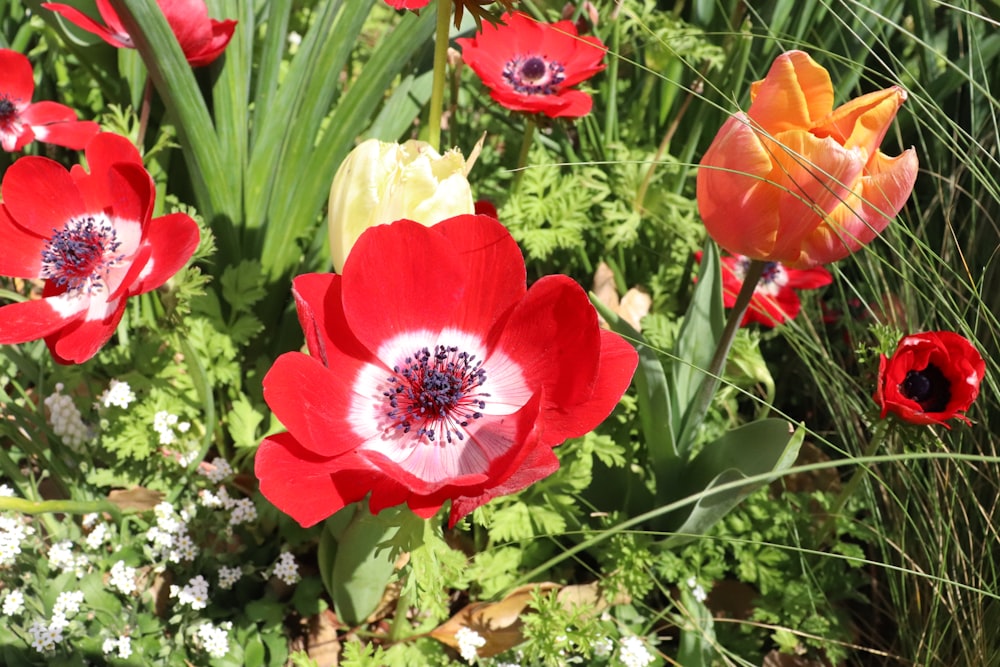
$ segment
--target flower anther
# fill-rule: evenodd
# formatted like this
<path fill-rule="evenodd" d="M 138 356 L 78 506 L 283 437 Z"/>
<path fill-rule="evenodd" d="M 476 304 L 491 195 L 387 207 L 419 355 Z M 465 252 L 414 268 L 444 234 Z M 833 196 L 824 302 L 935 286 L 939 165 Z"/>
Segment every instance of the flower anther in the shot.
<path fill-rule="evenodd" d="M 549 61 L 538 55 L 517 56 L 508 61 L 504 66 L 503 77 L 517 93 L 532 95 L 552 95 L 558 92 L 556 86 L 565 80 L 565 67 L 557 61 Z"/>
<path fill-rule="evenodd" d="M 108 288 L 107 282 L 110 272 L 122 262 L 125 256 L 118 252 L 121 245 L 114 227 L 104 214 L 99 213 L 71 218 L 61 230 L 53 229 L 53 235 L 48 239 L 42 252 L 42 264 L 41 277 L 73 293 L 86 292 L 90 294 Z"/>

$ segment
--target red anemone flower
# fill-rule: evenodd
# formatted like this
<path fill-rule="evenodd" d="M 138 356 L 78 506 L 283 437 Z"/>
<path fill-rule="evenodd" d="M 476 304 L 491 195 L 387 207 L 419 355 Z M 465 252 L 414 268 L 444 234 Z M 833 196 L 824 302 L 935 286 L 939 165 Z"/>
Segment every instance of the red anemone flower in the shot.
<path fill-rule="evenodd" d="M 78 121 L 76 112 L 69 107 L 52 101 L 31 102 L 35 87 L 32 67 L 27 57 L 20 53 L 7 49 L 0 49 L 0 147 L 9 152 L 18 151 L 34 140 L 67 147 L 76 150 L 82 149 L 101 129 L 95 121 Z"/>
<path fill-rule="evenodd" d="M 878 382 L 874 399 L 881 409 L 882 419 L 890 412 L 906 422 L 919 425 L 940 424 L 950 428 L 946 421 L 953 418 L 970 423 L 964 414 L 978 395 L 980 383 L 985 373 L 985 363 L 977 349 L 964 336 L 948 331 L 915 333 L 902 337 L 892 357 L 880 356 Z"/>
<path fill-rule="evenodd" d="M 230 19 L 220 21 L 209 18 L 205 0 L 156 0 L 180 45 L 186 59 L 192 67 L 207 65 L 220 56 L 230 41 L 237 22 Z M 60 3 L 43 3 L 42 7 L 56 12 L 78 27 L 94 34 L 116 48 L 136 48 L 133 40 L 123 26 L 119 17 L 107 0 L 96 0 L 97 9 L 105 24 L 99 23 L 74 7 Z"/>
<path fill-rule="evenodd" d="M 491 97 L 505 107 L 511 110 L 545 114 L 550 117 L 579 117 L 588 114 L 593 106 L 591 96 L 572 87 L 604 69 L 603 58 L 606 48 L 597 37 L 579 36 L 576 26 L 570 21 L 562 21 L 552 24 L 541 23 L 522 13 L 505 13 L 501 20 L 504 25 L 484 24 L 475 37 L 455 40 L 462 48 L 462 59 L 474 70 L 490 90 Z"/>
<path fill-rule="evenodd" d="M 429 4 L 430 0 L 384 0 L 391 7 L 395 9 L 406 9 L 411 10 L 420 9 Z"/>
<path fill-rule="evenodd" d="M 773 327 L 794 319 L 801 310 L 801 302 L 796 290 L 819 288 L 832 283 L 832 275 L 823 266 L 809 269 L 792 269 L 778 262 L 767 262 L 743 319 L 741 326 L 756 322 L 768 327 Z M 751 259 L 741 255 L 721 257 L 724 306 L 730 308 L 734 306 Z M 702 252 L 696 252 L 696 259 L 701 262 Z"/>
<path fill-rule="evenodd" d="M 123 314 L 127 298 L 157 288 L 184 266 L 198 245 L 199 233 L 196 223 L 186 214 L 177 213 L 151 219 L 155 194 L 154 182 L 144 168 L 140 155 L 128 139 L 111 133 L 99 133 L 85 148 L 90 174 L 78 165 L 68 171 L 56 161 L 29 155 L 16 160 L 3 177 L 0 210 L 0 236 L 6 245 L 0 256 L 0 275 L 46 280 L 41 298 L 0 307 L 0 344 L 22 343 L 44 337 L 53 356 L 59 363 L 80 363 L 92 357 L 112 335 Z"/>
<path fill-rule="evenodd" d="M 629 384 L 637 363 L 637 352 L 620 337 L 599 327 L 596 313 L 582 288 L 566 276 L 546 276 L 527 289 L 525 265 L 516 242 L 499 222 L 487 216 L 460 215 L 428 227 L 405 219 L 367 229 L 347 257 L 342 274 L 307 274 L 294 279 L 293 291 L 310 355 L 292 351 L 279 357 L 263 380 L 265 401 L 289 431 L 265 438 L 256 453 L 255 469 L 263 495 L 305 527 L 368 495 L 372 513 L 404 502 L 417 514 L 428 519 L 451 499 L 450 525 L 490 499 L 519 490 L 557 470 L 559 462 L 551 449 L 568 438 L 584 435 L 608 416 Z"/>

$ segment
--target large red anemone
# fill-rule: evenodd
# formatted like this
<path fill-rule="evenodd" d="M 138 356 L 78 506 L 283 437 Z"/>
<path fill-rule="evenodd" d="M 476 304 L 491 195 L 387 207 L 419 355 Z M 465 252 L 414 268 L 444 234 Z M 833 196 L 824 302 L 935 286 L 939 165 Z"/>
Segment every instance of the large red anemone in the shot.
<path fill-rule="evenodd" d="M 0 235 L 5 245 L 0 257 L 0 275 L 45 280 L 42 298 L 10 304 L 0 308 L 0 344 L 14 344 L 44 338 L 55 359 L 61 363 L 80 363 L 92 357 L 109 340 L 122 317 L 127 298 L 159 287 L 185 265 L 198 245 L 199 233 L 196 223 L 186 214 L 176 213 L 152 219 L 155 191 L 154 182 L 144 167 L 138 151 L 127 138 L 112 133 L 100 133 L 85 148 L 90 173 L 78 165 L 67 171 L 62 165 L 45 157 L 27 156 L 16 160 L 3 177 L 0 210 Z"/>
<path fill-rule="evenodd" d="M 637 363 L 637 352 L 620 337 L 599 327 L 596 313 L 583 290 L 567 276 L 546 276 L 527 289 L 524 260 L 514 240 L 501 224 L 489 216 L 461 215 L 428 227 L 405 219 L 365 230 L 348 256 L 342 274 L 308 274 L 295 278 L 293 291 L 310 355 L 292 351 L 279 357 L 263 380 L 265 400 L 288 431 L 265 439 L 257 451 L 255 469 L 263 495 L 305 527 L 370 494 L 371 511 L 405 503 L 420 516 L 430 517 L 451 499 L 450 524 L 496 496 L 515 492 L 552 473 L 560 464 L 551 449 L 568 438 L 584 435 L 608 416 L 629 384 Z"/>

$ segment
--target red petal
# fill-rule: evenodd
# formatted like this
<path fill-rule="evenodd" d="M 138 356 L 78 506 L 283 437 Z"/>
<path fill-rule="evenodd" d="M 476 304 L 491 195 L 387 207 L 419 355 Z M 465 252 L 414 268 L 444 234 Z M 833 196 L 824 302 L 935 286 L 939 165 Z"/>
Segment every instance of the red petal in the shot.
<path fill-rule="evenodd" d="M 787 286 L 796 289 L 815 289 L 832 283 L 833 279 L 832 274 L 825 268 L 820 266 L 809 269 L 796 269 L 785 267 L 788 278 Z"/>
<path fill-rule="evenodd" d="M 84 201 L 66 169 L 54 161 L 43 157 L 27 156 L 17 160 L 8 168 L 2 184 L 3 201 L 10 215 L 25 229 L 46 238 L 50 238 L 54 230 L 62 229 L 68 219 L 86 212 Z"/>
<path fill-rule="evenodd" d="M 13 277 L 28 278 L 39 278 L 41 273 L 41 252 L 45 247 L 47 239 L 26 231 L 11 218 L 2 204 L 0 204 L 0 239 L 3 239 L 4 250 L 0 255 L 0 275 Z"/>
<path fill-rule="evenodd" d="M 351 331 L 344 314 L 342 302 L 342 276 L 329 274 L 308 274 L 297 276 L 293 281 L 293 295 L 295 299 L 298 316 L 310 354 L 324 364 L 328 366 L 328 350 L 338 350 L 348 356 L 371 363 L 376 363 L 374 357 L 357 339 Z"/>
<path fill-rule="evenodd" d="M 91 301 L 89 309 L 82 318 L 78 319 L 68 327 L 46 337 L 46 342 L 53 357 L 58 362 L 64 364 L 80 364 L 90 359 L 109 341 L 121 319 L 124 312 L 126 303 L 124 298 L 105 303 Z"/>
<path fill-rule="evenodd" d="M 8 49 L 0 49 L 0 92 L 0 97 L 6 97 L 15 105 L 15 109 L 20 110 L 25 108 L 31 101 L 34 90 L 33 70 L 29 59 L 21 53 Z"/>
<path fill-rule="evenodd" d="M 459 318 L 455 322 L 460 329 L 473 332 L 488 332 L 500 318 L 506 316 L 511 308 L 520 301 L 526 291 L 526 273 L 524 261 L 519 247 L 507 229 L 492 216 L 460 215 L 434 225 L 432 229 L 444 235 L 452 251 L 464 266 L 469 288 L 465 296 Z"/>
<path fill-rule="evenodd" d="M 372 352 L 377 352 L 384 341 L 404 332 L 425 330 L 436 332 L 455 323 L 463 299 L 475 296 L 465 291 L 478 289 L 480 285 L 468 285 L 465 273 L 466 262 L 461 262 L 450 248 L 446 237 L 416 222 L 401 220 L 390 224 L 369 228 L 359 238 L 346 261 L 343 272 L 343 303 L 347 321 L 353 334 Z"/>
<path fill-rule="evenodd" d="M 591 424 L 584 432 L 601 420 L 607 413 L 595 421 L 587 409 L 577 414 L 576 407 L 586 403 L 594 390 L 599 370 L 602 339 L 595 312 L 582 288 L 565 275 L 545 276 L 534 284 L 508 320 L 497 347 L 519 364 L 529 386 L 541 389 L 543 400 L 540 418 L 542 435 L 545 444 L 552 446 L 581 433 L 580 429 L 586 424 Z"/>
<path fill-rule="evenodd" d="M 134 48 L 131 42 L 123 39 L 124 32 L 119 26 L 119 32 L 116 32 L 105 25 L 101 24 L 75 8 L 61 3 L 42 3 L 42 7 L 55 12 L 78 27 L 97 36 L 112 46 L 119 48 Z M 102 2 L 98 0 L 97 4 L 104 20 L 109 22 L 104 10 L 101 6 Z M 108 11 L 114 14 L 109 7 Z M 114 15 L 117 22 L 117 15 Z"/>
<path fill-rule="evenodd" d="M 339 354 L 333 360 L 335 365 L 329 369 L 316 359 L 297 352 L 290 352 L 279 356 L 263 380 L 264 399 L 278 419 L 296 438 L 302 446 L 320 456 L 337 456 L 355 449 L 363 441 L 353 431 L 347 417 L 347 411 L 353 399 L 353 382 L 363 363 Z"/>
<path fill-rule="evenodd" d="M 318 456 L 302 447 L 290 433 L 282 433 L 263 439 L 255 454 L 255 474 L 260 483 L 260 491 L 271 503 L 305 527 L 309 527 L 330 516 L 347 504 L 359 500 L 363 497 L 345 496 L 334 482 L 332 474 L 337 468 L 337 460 Z"/>
<path fill-rule="evenodd" d="M 23 115 L 23 119 L 32 126 L 36 139 L 43 142 L 78 150 L 85 148 L 92 138 L 100 132 L 100 126 L 96 122 L 77 120 L 75 111 L 61 104 L 43 101 L 30 106 Z"/>
<path fill-rule="evenodd" d="M 211 23 L 212 36 L 210 42 L 197 53 L 186 54 L 189 64 L 193 67 L 205 66 L 217 59 L 224 51 L 231 39 L 238 21 L 232 20 L 217 21 L 213 19 Z"/>
<path fill-rule="evenodd" d="M 37 299 L 0 306 L 0 344 L 15 344 L 39 339 L 59 331 L 83 316 L 87 305 L 87 300 L 74 301 L 64 297 L 59 296 L 49 298 Z"/>
<path fill-rule="evenodd" d="M 514 493 L 551 474 L 559 468 L 559 460 L 550 448 L 541 446 L 536 446 L 528 449 L 528 456 L 514 472 L 498 485 L 485 490 L 477 496 L 461 496 L 454 498 L 449 515 L 449 527 L 453 527 L 462 518 L 478 507 L 497 497 Z"/>
<path fill-rule="evenodd" d="M 163 284 L 184 267 L 197 248 L 200 238 L 200 233 L 196 222 L 185 213 L 175 213 L 153 219 L 147 227 L 144 244 L 151 249 L 151 254 L 138 277 L 138 282 L 129 284 L 128 291 L 130 295 L 140 294 L 156 288 Z"/>

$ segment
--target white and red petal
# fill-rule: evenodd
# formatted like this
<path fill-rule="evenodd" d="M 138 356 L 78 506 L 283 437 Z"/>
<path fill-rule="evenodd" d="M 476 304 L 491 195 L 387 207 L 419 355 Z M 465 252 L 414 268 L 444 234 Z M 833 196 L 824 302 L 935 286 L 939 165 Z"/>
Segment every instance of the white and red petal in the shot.
<path fill-rule="evenodd" d="M 124 314 L 125 299 L 106 301 L 101 298 L 90 298 L 87 310 L 81 318 L 75 320 L 63 329 L 45 337 L 46 343 L 55 360 L 64 364 L 80 364 L 92 358 L 110 339 Z"/>
<path fill-rule="evenodd" d="M 82 319 L 89 308 L 89 299 L 84 296 L 63 295 L 31 300 L 10 304 L 0 307 L 0 344 L 9 344 L 22 343 L 51 335 L 65 328 L 78 319 Z"/>
<path fill-rule="evenodd" d="M 183 213 L 173 213 L 152 220 L 147 226 L 143 244 L 152 251 L 135 281 L 128 284 L 129 295 L 141 294 L 162 285 L 185 266 L 199 245 L 200 233 L 197 224 L 191 217 Z"/>
<path fill-rule="evenodd" d="M 264 398 L 276 416 L 303 447 L 320 456 L 337 456 L 357 448 L 365 439 L 353 430 L 348 419 L 348 407 L 355 398 L 356 387 L 353 379 L 362 369 L 363 363 L 340 354 L 329 369 L 318 360 L 297 352 L 290 352 L 279 356 L 263 380 Z"/>
<path fill-rule="evenodd" d="M 373 227 L 361 235 L 347 258 L 343 271 L 343 302 L 345 315 L 352 332 L 368 349 L 375 351 L 388 339 L 400 333 L 422 329 L 440 330 L 453 322 L 468 290 L 478 288 L 468 285 L 464 264 L 457 259 L 444 236 L 416 222 L 401 220 L 390 224 Z"/>
<path fill-rule="evenodd" d="M 93 121 L 79 121 L 74 110 L 64 105 L 48 101 L 42 101 L 29 106 L 22 115 L 22 120 L 31 126 L 36 139 L 43 142 L 78 150 L 85 148 L 91 139 L 100 132 L 100 125 Z"/>
<path fill-rule="evenodd" d="M 42 3 L 41 7 L 55 12 L 74 25 L 99 37 L 107 43 L 117 48 L 134 48 L 131 38 L 124 30 L 116 14 L 110 8 L 110 4 L 105 0 L 97 0 L 97 7 L 103 18 L 109 25 L 102 24 L 72 6 L 60 3 Z M 115 25 L 111 26 L 110 16 L 114 16 Z"/>

